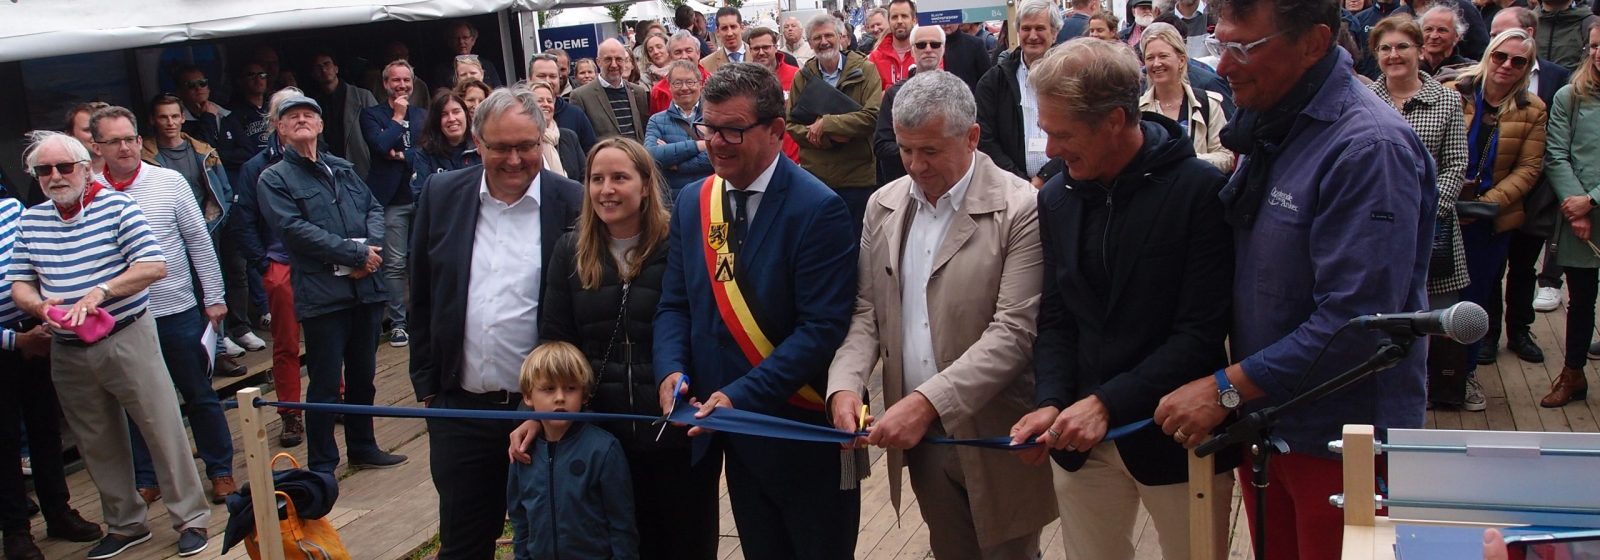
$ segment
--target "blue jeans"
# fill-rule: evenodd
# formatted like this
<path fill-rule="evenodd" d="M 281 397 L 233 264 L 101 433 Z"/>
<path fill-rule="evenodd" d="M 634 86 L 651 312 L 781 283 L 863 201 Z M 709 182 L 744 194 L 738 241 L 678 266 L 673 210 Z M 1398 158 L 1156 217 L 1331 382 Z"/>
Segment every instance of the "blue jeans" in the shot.
<path fill-rule="evenodd" d="M 344 398 L 348 405 L 373 405 L 375 396 L 375 356 L 384 304 L 372 303 L 301 319 L 301 324 L 306 346 L 303 362 L 307 368 L 308 378 L 305 402 L 334 404 L 339 398 L 341 375 L 345 385 Z M 307 411 L 305 415 L 308 469 L 331 473 L 338 465 L 340 457 L 334 434 L 333 414 Z M 346 415 L 344 424 L 347 453 L 353 458 L 371 457 L 380 451 L 376 443 L 372 416 Z"/>
<path fill-rule="evenodd" d="M 1479 220 L 1461 229 L 1470 284 L 1460 292 L 1461 300 L 1475 303 L 1487 309 L 1491 308 L 1494 291 L 1499 290 L 1501 285 L 1499 276 L 1504 270 L 1509 252 L 1511 232 L 1495 233 L 1493 220 Z M 1476 356 L 1480 346 L 1485 342 L 1480 341 L 1469 346 L 1466 370 L 1470 377 L 1477 367 Z"/>
<path fill-rule="evenodd" d="M 407 318 L 408 284 L 407 279 L 409 239 L 414 208 L 414 204 L 404 204 L 385 207 L 385 238 L 383 243 L 381 273 L 389 292 L 388 315 L 394 328 L 405 329 L 408 324 Z"/>
<path fill-rule="evenodd" d="M 234 452 L 230 431 L 219 399 L 212 386 L 207 370 L 207 356 L 200 344 L 202 333 L 208 324 L 198 305 L 185 311 L 169 316 L 156 318 L 158 340 L 172 383 L 183 399 L 181 409 L 188 418 L 208 478 L 231 475 Z M 159 488 L 158 481 L 151 455 L 139 429 L 129 422 L 135 469 L 135 481 L 138 488 Z"/>

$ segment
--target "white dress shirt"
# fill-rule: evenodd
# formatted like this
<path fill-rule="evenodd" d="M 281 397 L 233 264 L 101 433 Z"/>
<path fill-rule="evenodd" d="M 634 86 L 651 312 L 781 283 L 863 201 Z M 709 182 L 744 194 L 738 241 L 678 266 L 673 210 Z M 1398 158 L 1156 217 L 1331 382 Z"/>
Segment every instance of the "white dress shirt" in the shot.
<path fill-rule="evenodd" d="M 507 204 L 490 196 L 485 178 L 480 180 L 478 219 L 475 228 L 466 301 L 461 388 L 467 392 L 482 393 L 497 391 L 520 392 L 519 377 L 521 364 L 538 342 L 538 316 L 542 269 L 541 256 L 540 179 L 537 175 L 523 197 L 514 203 Z"/>
<path fill-rule="evenodd" d="M 1026 61 L 1020 61 L 1017 76 L 1020 95 L 1020 103 L 1022 115 L 1022 125 L 1024 136 L 1025 159 L 1022 163 L 1029 177 L 1037 176 L 1040 170 L 1050 159 L 1044 149 L 1047 136 L 1038 125 L 1039 109 L 1036 93 L 1029 79 L 1029 70 Z"/>
<path fill-rule="evenodd" d="M 911 392 L 940 371 L 932 339 L 927 294 L 927 290 L 939 248 L 954 218 L 959 214 L 963 200 L 972 180 L 976 161 L 974 156 L 964 176 L 946 193 L 939 198 L 936 205 L 929 203 L 920 186 L 913 184 L 910 193 L 915 214 L 905 236 L 901 264 L 903 386 Z"/>
<path fill-rule="evenodd" d="M 754 224 L 757 210 L 764 193 L 767 189 L 778 165 L 778 158 L 784 157 L 780 153 L 765 170 L 762 174 L 757 177 L 751 184 L 742 190 L 749 193 L 746 203 L 747 232 Z M 735 208 L 728 206 L 724 211 L 725 218 L 731 222 L 734 215 Z M 736 188 L 730 181 L 727 188 L 732 189 Z"/>

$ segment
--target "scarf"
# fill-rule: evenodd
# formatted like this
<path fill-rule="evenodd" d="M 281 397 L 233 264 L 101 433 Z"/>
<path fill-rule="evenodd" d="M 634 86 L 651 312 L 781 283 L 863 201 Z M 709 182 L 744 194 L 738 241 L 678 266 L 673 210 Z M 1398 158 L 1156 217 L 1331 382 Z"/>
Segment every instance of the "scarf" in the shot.
<path fill-rule="evenodd" d="M 1271 170 L 1286 138 L 1296 120 L 1321 89 L 1337 65 L 1339 49 L 1335 46 L 1307 71 L 1275 106 L 1261 112 L 1240 108 L 1235 119 L 1227 124 L 1220 133 L 1222 145 L 1245 157 L 1239 169 L 1220 193 L 1227 221 L 1236 228 L 1249 229 L 1253 226 L 1257 212 L 1267 191 Z"/>
<path fill-rule="evenodd" d="M 54 204 L 62 221 L 69 221 L 75 218 L 79 213 L 83 209 L 90 205 L 98 194 L 105 186 L 101 183 L 97 181 L 90 181 L 81 195 L 79 201 L 75 204 L 64 206 L 58 203 Z"/>
<path fill-rule="evenodd" d="M 554 121 L 550 119 L 545 129 L 541 144 L 543 163 L 543 168 L 561 176 L 566 174 L 561 161 L 558 147 L 560 140 L 560 129 Z"/>

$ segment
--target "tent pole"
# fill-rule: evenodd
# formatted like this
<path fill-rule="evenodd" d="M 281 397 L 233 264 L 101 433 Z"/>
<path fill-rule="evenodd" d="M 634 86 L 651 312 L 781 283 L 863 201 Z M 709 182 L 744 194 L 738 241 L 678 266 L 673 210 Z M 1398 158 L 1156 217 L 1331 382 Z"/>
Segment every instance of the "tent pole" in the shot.
<path fill-rule="evenodd" d="M 517 81 L 516 77 L 522 75 L 525 70 L 520 63 L 515 63 L 511 31 L 510 18 L 510 8 L 496 11 L 502 55 L 502 67 L 504 71 L 505 81 L 507 86 Z"/>

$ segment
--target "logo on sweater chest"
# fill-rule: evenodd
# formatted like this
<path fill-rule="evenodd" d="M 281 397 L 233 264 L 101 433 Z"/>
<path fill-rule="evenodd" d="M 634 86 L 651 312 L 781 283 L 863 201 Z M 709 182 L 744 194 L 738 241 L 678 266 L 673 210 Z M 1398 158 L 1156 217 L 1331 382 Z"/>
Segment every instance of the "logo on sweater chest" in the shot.
<path fill-rule="evenodd" d="M 1268 198 L 1268 205 L 1283 208 L 1297 214 L 1299 210 L 1294 201 L 1294 197 L 1288 193 L 1281 191 L 1274 187 L 1270 192 Z"/>

